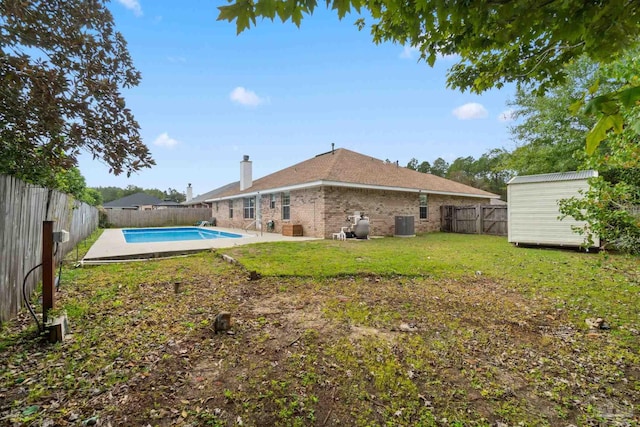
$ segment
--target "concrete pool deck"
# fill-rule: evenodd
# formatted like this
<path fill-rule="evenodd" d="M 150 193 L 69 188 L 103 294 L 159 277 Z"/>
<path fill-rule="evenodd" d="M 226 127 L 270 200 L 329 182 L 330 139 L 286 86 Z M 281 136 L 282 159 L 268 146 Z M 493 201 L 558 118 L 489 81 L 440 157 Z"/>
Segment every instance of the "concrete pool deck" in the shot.
<path fill-rule="evenodd" d="M 143 259 L 164 257 L 199 252 L 204 250 L 231 247 L 253 243 L 287 241 L 321 240 L 320 238 L 306 237 L 290 237 L 274 233 L 260 232 L 214 227 L 205 227 L 206 229 L 239 234 L 243 236 L 239 238 L 221 238 L 205 240 L 195 240 L 147 243 L 127 243 L 121 229 L 105 229 L 102 234 L 89 250 L 80 264 L 100 263 L 102 261 L 113 261 L 139 258 Z"/>

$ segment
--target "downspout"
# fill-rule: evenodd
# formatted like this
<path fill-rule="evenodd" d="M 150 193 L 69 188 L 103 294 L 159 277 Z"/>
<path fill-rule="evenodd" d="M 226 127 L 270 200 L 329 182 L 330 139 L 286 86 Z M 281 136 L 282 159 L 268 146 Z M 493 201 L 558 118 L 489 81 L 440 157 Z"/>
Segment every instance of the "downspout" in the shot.
<path fill-rule="evenodd" d="M 263 233 L 262 221 L 261 204 L 261 195 L 259 191 L 256 196 L 256 227 L 260 230 L 260 234 L 262 237 Z"/>

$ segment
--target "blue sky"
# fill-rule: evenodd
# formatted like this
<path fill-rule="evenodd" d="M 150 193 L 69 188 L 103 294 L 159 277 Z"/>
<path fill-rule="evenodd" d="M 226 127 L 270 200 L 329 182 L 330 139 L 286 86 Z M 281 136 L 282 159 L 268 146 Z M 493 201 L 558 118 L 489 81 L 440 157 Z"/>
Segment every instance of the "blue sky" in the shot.
<path fill-rule="evenodd" d="M 478 157 L 491 148 L 513 148 L 508 129 L 510 122 L 503 118 L 515 91 L 512 87 L 486 92 L 482 96 L 446 89 L 446 70 L 455 63 L 455 58 L 440 58 L 433 69 L 418 60 L 415 50 L 392 44 L 374 45 L 367 29 L 359 32 L 353 24 L 357 16 L 353 15 L 339 21 L 334 13 L 321 9 L 304 19 L 300 29 L 289 23 L 262 21 L 256 27 L 237 35 L 234 24 L 216 21 L 218 1 L 196 0 L 181 2 L 158 0 L 113 0 L 110 6 L 118 30 L 125 36 L 135 65 L 142 73 L 142 84 L 123 93 L 141 127 L 141 134 L 158 165 L 129 177 L 110 175 L 106 166 L 86 155 L 80 159 L 80 168 L 89 186 L 137 186 L 165 190 L 170 187 L 182 191 L 191 182 L 196 195 L 239 179 L 239 162 L 246 153 L 253 162 L 253 175 L 255 179 L 330 150 L 331 144 L 382 159 L 397 160 L 404 166 L 413 157 L 431 162 L 439 156 L 450 162 L 461 155 Z"/>

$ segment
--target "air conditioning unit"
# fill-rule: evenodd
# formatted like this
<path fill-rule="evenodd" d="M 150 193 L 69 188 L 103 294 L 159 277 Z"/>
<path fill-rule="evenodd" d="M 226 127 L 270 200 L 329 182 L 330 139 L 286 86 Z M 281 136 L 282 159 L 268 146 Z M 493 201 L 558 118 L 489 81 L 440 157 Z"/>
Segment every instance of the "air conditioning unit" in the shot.
<path fill-rule="evenodd" d="M 414 216 L 395 216 L 395 228 L 394 237 L 415 237 L 415 231 Z"/>

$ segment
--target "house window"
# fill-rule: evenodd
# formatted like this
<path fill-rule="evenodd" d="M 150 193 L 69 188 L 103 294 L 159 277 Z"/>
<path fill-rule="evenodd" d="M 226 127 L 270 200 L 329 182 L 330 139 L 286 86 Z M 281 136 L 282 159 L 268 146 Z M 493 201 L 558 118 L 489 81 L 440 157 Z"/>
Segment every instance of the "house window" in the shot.
<path fill-rule="evenodd" d="M 289 220 L 290 218 L 290 193 L 288 192 L 284 192 L 281 194 L 282 214 L 282 219 L 285 220 Z"/>
<path fill-rule="evenodd" d="M 252 219 L 254 218 L 255 210 L 255 198 L 244 198 L 243 200 L 244 214 L 244 219 Z"/>
<path fill-rule="evenodd" d="M 427 219 L 428 217 L 428 201 L 427 194 L 420 194 L 419 199 L 420 200 L 419 215 L 420 219 Z"/>
<path fill-rule="evenodd" d="M 274 193 L 270 194 L 270 207 L 271 209 L 275 209 L 276 203 L 276 195 L 277 194 Z"/>
<path fill-rule="evenodd" d="M 228 204 L 229 208 L 229 218 L 232 219 L 233 217 L 233 200 L 229 200 Z"/>

